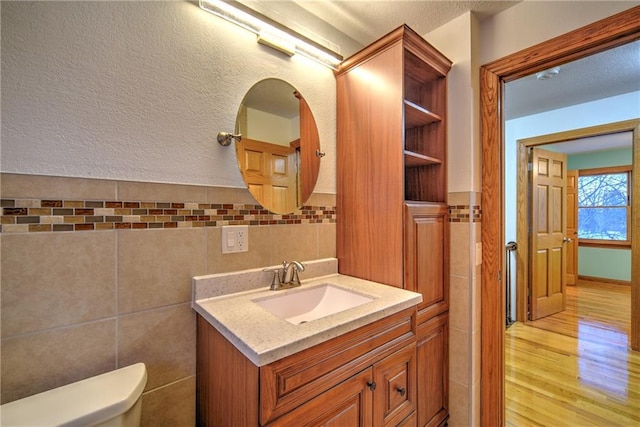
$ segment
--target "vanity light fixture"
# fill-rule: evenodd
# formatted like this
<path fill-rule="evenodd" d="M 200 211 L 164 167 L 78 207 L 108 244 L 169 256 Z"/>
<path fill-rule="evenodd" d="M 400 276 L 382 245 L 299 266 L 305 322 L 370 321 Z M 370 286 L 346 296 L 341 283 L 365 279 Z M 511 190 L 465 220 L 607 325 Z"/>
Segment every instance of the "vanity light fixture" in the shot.
<path fill-rule="evenodd" d="M 214 14 L 247 30 L 256 34 L 258 43 L 268 46 L 290 56 L 299 54 L 335 70 L 342 60 L 342 56 L 320 44 L 313 41 L 290 29 L 245 6 L 238 2 L 228 2 L 220 0 L 199 0 L 200 8 Z"/>
<path fill-rule="evenodd" d="M 291 40 L 284 39 L 275 35 L 263 31 L 258 34 L 257 39 L 258 43 L 265 45 L 281 52 L 289 56 L 293 56 L 295 53 L 295 43 Z"/>

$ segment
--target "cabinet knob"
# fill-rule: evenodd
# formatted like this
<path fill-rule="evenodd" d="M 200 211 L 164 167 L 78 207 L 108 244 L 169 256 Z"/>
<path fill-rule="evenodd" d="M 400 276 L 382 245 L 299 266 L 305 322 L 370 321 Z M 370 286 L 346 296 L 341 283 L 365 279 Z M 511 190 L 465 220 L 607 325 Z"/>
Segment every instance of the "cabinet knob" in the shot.
<path fill-rule="evenodd" d="M 367 386 L 369 387 L 371 391 L 374 391 L 376 388 L 376 383 L 374 382 L 367 382 Z"/>
<path fill-rule="evenodd" d="M 400 396 L 404 396 L 406 393 L 406 388 L 400 387 L 398 387 L 397 390 L 400 395 Z"/>

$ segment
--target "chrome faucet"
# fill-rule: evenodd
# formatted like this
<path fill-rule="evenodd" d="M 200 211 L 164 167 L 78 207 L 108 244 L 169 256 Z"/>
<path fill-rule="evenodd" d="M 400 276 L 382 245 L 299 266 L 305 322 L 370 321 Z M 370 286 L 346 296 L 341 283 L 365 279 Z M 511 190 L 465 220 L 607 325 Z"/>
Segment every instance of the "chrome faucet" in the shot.
<path fill-rule="evenodd" d="M 285 260 L 283 263 L 283 278 L 282 282 L 285 284 L 292 284 L 296 286 L 300 286 L 300 282 L 298 274 L 299 271 L 304 271 L 305 269 L 304 265 L 297 261 L 293 261 L 288 264 Z"/>
<path fill-rule="evenodd" d="M 301 284 L 298 274 L 299 271 L 304 271 L 305 269 L 304 265 L 297 261 L 293 261 L 290 263 L 283 261 L 283 266 L 282 270 L 278 269 L 264 269 L 265 272 L 271 272 L 274 274 L 270 289 L 271 290 L 276 290 L 287 289 L 300 286 Z"/>

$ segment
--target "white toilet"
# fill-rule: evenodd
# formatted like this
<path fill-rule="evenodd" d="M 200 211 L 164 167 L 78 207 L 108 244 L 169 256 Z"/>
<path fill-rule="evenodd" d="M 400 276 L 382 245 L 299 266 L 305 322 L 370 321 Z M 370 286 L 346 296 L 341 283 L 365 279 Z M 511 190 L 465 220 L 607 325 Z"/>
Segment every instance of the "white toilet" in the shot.
<path fill-rule="evenodd" d="M 21 426 L 67 426 L 71 427 L 100 426 L 110 427 L 123 426 L 139 426 L 141 413 L 141 396 L 147 381 L 146 365 L 139 363 L 21 399 L 0 406 L 0 427 Z"/>

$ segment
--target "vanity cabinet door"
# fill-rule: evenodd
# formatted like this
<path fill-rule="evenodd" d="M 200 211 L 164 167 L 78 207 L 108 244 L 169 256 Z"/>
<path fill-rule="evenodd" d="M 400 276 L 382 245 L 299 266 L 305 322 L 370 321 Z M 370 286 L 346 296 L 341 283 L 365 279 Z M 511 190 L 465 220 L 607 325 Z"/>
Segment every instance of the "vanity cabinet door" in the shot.
<path fill-rule="evenodd" d="M 448 417 L 448 314 L 444 313 L 418 326 L 417 355 L 417 388 L 418 398 L 417 403 L 418 411 L 418 426 L 423 427 L 427 426 L 431 427 L 440 425 Z"/>
<path fill-rule="evenodd" d="M 341 426 L 348 427 L 366 427 L 372 425 L 373 392 L 370 387 L 373 377 L 373 370 L 369 368 L 354 376 L 270 423 L 268 426 L 289 427 L 305 427 L 328 426 L 337 427 Z"/>
<path fill-rule="evenodd" d="M 382 360 L 374 365 L 374 381 L 376 386 L 374 392 L 374 426 L 392 426 L 400 425 L 416 408 L 416 351 L 415 342 Z"/>
<path fill-rule="evenodd" d="M 449 261 L 448 206 L 444 204 L 432 203 L 405 203 L 405 288 L 422 294 L 424 300 L 418 307 L 418 324 L 448 310 L 449 302 Z"/>

